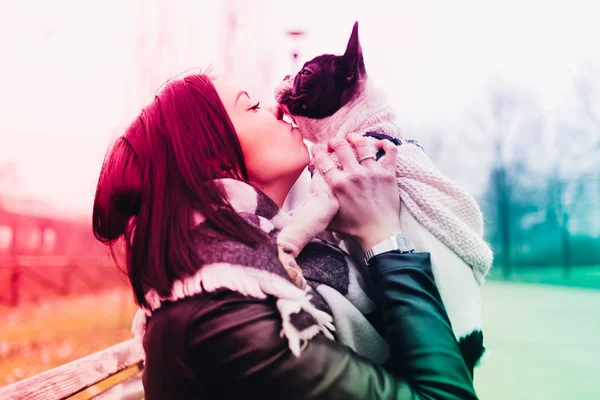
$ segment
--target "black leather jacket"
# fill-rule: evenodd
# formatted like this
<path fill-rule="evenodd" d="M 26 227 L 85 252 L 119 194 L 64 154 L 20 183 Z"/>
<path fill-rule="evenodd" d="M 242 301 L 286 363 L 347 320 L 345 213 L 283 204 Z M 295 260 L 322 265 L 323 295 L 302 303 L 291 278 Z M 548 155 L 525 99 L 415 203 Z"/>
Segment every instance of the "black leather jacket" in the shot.
<path fill-rule="evenodd" d="M 471 376 L 454 337 L 447 314 L 434 281 L 428 253 L 403 254 L 392 252 L 376 256 L 371 262 L 371 273 L 381 295 L 384 335 L 390 345 L 391 357 L 386 367 L 375 365 L 346 347 L 322 336 L 311 339 L 299 358 L 290 352 L 286 338 L 280 338 L 281 319 L 273 299 L 259 300 L 225 290 L 201 295 L 164 305 L 150 319 L 144 341 L 146 361 L 143 377 L 146 399 L 352 399 L 476 399 Z"/>

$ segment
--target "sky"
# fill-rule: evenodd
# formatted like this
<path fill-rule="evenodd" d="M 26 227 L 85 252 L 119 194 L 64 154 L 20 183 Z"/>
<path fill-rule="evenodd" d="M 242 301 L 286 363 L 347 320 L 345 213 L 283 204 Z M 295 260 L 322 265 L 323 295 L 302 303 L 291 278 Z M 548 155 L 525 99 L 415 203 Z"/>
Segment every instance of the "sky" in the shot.
<path fill-rule="evenodd" d="M 68 0 L 2 0 L 0 6 L 0 164 L 14 164 L 12 176 L 2 178 L 0 189 L 22 196 L 44 200 L 77 213 L 89 214 L 99 170 L 107 147 L 150 98 L 159 85 L 173 75 L 193 67 L 205 68 L 210 66 L 267 103 L 272 100 L 272 87 L 292 69 L 291 50 L 295 45 L 303 61 L 322 53 L 343 53 L 354 20 L 358 20 L 367 70 L 377 85 L 384 87 L 401 121 L 412 128 L 433 125 L 453 127 L 462 122 L 475 105 L 483 101 L 490 83 L 499 82 L 531 94 L 543 112 L 551 115 L 564 106 L 566 95 L 586 64 L 600 60 L 600 5 L 593 1 L 484 0 L 472 1 L 389 1 L 257 0 L 217 1 L 107 0 L 100 2 Z M 295 43 L 284 32 L 292 28 L 305 30 L 306 36 Z M 228 5 L 237 10 L 234 32 L 227 30 Z M 158 42 L 160 29 L 168 33 L 166 41 Z"/>

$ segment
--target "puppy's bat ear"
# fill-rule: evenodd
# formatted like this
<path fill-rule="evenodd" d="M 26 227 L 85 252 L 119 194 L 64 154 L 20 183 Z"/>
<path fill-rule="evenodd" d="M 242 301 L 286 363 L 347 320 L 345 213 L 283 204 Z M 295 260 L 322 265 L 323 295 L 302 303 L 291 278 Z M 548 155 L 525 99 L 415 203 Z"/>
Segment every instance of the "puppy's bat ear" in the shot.
<path fill-rule="evenodd" d="M 354 82 L 356 78 L 365 73 L 365 69 L 363 55 L 358 34 L 358 21 L 356 21 L 353 27 L 353 29 L 344 54 L 341 58 L 347 67 L 346 80 L 348 82 Z"/>

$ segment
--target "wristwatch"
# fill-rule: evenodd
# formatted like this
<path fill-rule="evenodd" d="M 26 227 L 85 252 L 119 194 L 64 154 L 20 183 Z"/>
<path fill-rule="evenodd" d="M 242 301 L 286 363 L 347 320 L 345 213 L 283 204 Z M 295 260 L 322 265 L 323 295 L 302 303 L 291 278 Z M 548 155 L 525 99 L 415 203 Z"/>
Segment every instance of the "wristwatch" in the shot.
<path fill-rule="evenodd" d="M 370 249 L 364 253 L 364 260 L 366 265 L 371 259 L 377 255 L 391 251 L 398 251 L 401 253 L 411 253 L 415 250 L 409 238 L 406 234 L 396 234 L 386 239 L 382 242 L 374 246 Z"/>

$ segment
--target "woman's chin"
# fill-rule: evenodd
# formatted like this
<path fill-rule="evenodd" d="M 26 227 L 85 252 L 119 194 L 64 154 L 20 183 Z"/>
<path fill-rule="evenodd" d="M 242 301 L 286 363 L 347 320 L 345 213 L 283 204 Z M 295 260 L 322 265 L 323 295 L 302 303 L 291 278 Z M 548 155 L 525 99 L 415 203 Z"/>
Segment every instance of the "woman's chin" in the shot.
<path fill-rule="evenodd" d="M 304 140 L 302 140 L 302 151 L 304 152 L 305 156 L 305 166 L 307 166 L 310 161 L 310 152 L 308 147 Z"/>
<path fill-rule="evenodd" d="M 294 126 L 291 130 L 292 135 L 293 135 L 298 138 L 302 140 L 304 139 L 304 138 L 299 129 L 295 127 Z"/>
<path fill-rule="evenodd" d="M 301 150 L 303 154 L 298 156 L 302 158 L 298 160 L 297 167 L 296 169 L 295 167 L 297 177 L 301 177 L 300 176 L 304 170 L 308 167 L 310 160 L 310 154 L 306 145 L 304 143 L 302 144 L 303 148 Z"/>

